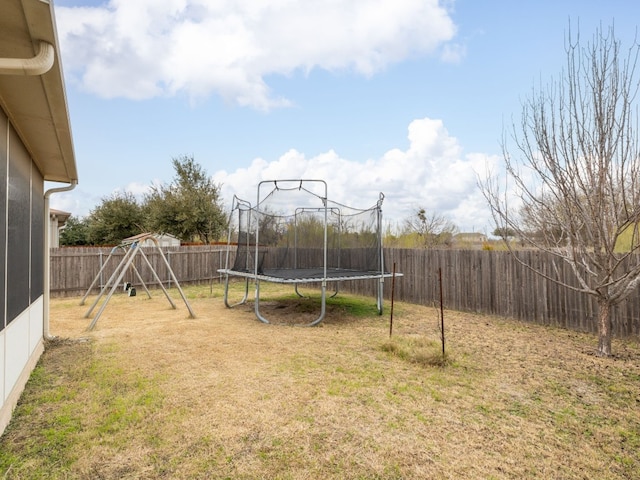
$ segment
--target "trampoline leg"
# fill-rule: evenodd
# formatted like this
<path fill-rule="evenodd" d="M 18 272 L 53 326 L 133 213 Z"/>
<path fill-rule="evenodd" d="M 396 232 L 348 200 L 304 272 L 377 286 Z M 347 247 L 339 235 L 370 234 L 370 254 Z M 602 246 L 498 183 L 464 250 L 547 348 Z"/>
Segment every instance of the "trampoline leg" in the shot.
<path fill-rule="evenodd" d="M 337 296 L 339 292 L 339 289 L 338 282 L 335 282 L 335 288 L 333 292 L 330 296 L 329 298 L 333 298 Z M 302 298 L 306 298 L 303 294 L 299 292 L 298 288 L 298 284 L 296 283 L 294 287 L 295 291 L 295 292 L 298 296 Z"/>
<path fill-rule="evenodd" d="M 315 320 L 307 325 L 308 326 L 314 326 L 318 324 L 324 319 L 326 312 L 326 280 L 323 280 L 322 285 L 321 292 L 321 309 L 320 316 Z"/>
<path fill-rule="evenodd" d="M 255 314 L 258 319 L 262 322 L 267 324 L 271 323 L 260 313 L 259 305 L 260 301 L 260 282 L 257 278 L 256 280 L 255 297 L 255 303 L 254 301 L 255 309 Z"/>
<path fill-rule="evenodd" d="M 230 275 L 226 274 L 225 279 L 224 299 L 224 303 L 227 308 L 231 308 L 241 304 L 245 304 L 248 298 L 249 282 L 248 278 L 245 279 L 245 290 L 243 298 L 238 302 L 234 304 L 230 304 L 228 300 L 229 276 Z"/>
<path fill-rule="evenodd" d="M 383 314 L 383 296 L 384 278 L 381 277 L 379 282 L 378 291 L 378 297 L 377 302 L 378 314 L 381 315 Z"/>
<path fill-rule="evenodd" d="M 324 318 L 326 314 L 326 280 L 323 280 L 322 284 L 321 293 L 321 311 L 319 317 L 313 321 L 305 325 L 309 327 L 314 326 L 320 323 Z M 258 319 L 262 322 L 268 324 L 271 322 L 267 319 L 261 314 L 259 306 L 260 298 L 260 292 L 259 280 L 256 280 L 255 305 L 255 314 Z"/>

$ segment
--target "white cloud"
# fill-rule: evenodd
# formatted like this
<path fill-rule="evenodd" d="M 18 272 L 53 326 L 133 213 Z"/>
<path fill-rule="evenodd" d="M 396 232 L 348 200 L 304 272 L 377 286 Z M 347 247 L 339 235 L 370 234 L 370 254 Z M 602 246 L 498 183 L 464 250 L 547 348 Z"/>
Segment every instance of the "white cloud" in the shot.
<path fill-rule="evenodd" d="M 75 187 L 77 188 L 71 191 L 53 194 L 50 198 L 50 208 L 70 213 L 76 218 L 87 216 L 93 208 L 100 203 L 101 200 L 100 195 L 85 190 L 79 187 Z"/>
<path fill-rule="evenodd" d="M 460 63 L 466 55 L 466 45 L 453 43 L 449 43 L 444 45 L 442 50 L 441 57 L 442 61 L 455 64 Z"/>
<path fill-rule="evenodd" d="M 484 177 L 488 168 L 496 171 L 500 163 L 498 157 L 479 153 L 464 154 L 457 139 L 449 135 L 441 120 L 425 118 L 414 120 L 408 127 L 408 145 L 404 148 L 391 149 L 378 158 L 360 162 L 343 158 L 333 149 L 308 159 L 304 153 L 291 149 L 272 162 L 258 157 L 248 166 L 232 171 L 218 171 L 212 175 L 215 182 L 222 184 L 222 201 L 229 208 L 234 194 L 255 205 L 259 181 L 298 178 L 322 180 L 327 182 L 329 199 L 357 208 L 366 208 L 376 204 L 380 192 L 384 193 L 383 213 L 385 222 L 397 227 L 419 207 L 447 216 L 463 231 L 477 231 L 489 234 L 493 229 L 493 222 L 485 200 L 477 185 L 477 175 Z M 72 191 L 52 196 L 51 207 L 70 212 L 77 216 L 85 216 L 107 196 L 113 193 L 127 191 L 141 199 L 152 185 L 138 182 L 130 182 L 125 186 L 100 195 L 93 192 L 84 191 L 81 186 Z M 168 181 L 156 179 L 151 182 L 157 186 Z"/>
<path fill-rule="evenodd" d="M 50 204 L 51 208 L 71 213 L 75 217 L 84 217 L 90 214 L 92 210 L 103 203 L 104 199 L 111 197 L 113 195 L 120 195 L 126 192 L 134 195 L 137 200 L 142 201 L 145 195 L 150 193 L 152 186 L 162 184 L 161 180 L 155 179 L 149 185 L 141 182 L 130 182 L 122 187 L 117 187 L 109 191 L 100 193 L 90 192 L 79 186 L 71 191 L 61 193 L 57 193 L 51 196 Z"/>
<path fill-rule="evenodd" d="M 151 185 L 149 184 L 138 182 L 131 182 L 121 189 L 119 188 L 114 190 L 112 194 L 121 194 L 127 192 L 133 194 L 135 198 L 141 201 L 145 195 L 151 193 L 152 185 L 159 185 L 163 183 L 156 179 L 152 183 Z"/>
<path fill-rule="evenodd" d="M 353 207 L 365 208 L 375 204 L 381 191 L 385 196 L 383 208 L 385 221 L 397 226 L 419 206 L 448 217 L 463 231 L 479 231 L 492 230 L 491 216 L 485 200 L 477 186 L 477 174 L 484 174 L 486 167 L 497 164 L 497 158 L 478 153 L 464 155 L 456 138 L 450 136 L 440 120 L 424 118 L 412 122 L 408 128 L 409 145 L 407 149 L 392 149 L 379 158 L 362 163 L 342 158 L 333 150 L 311 158 L 295 150 L 290 150 L 276 160 L 269 162 L 261 158 L 255 159 L 249 167 L 239 169 L 233 172 L 219 171 L 213 175 L 215 181 L 221 183 L 223 198 L 229 205 L 234 194 L 255 205 L 257 194 L 256 190 L 259 181 L 292 178 L 322 179 L 328 183 L 328 198 Z"/>
<path fill-rule="evenodd" d="M 457 45 L 446 46 L 454 37 L 456 30 L 447 10 L 438 0 L 322 0 L 311 4 L 302 0 L 111 0 L 106 5 L 95 7 L 56 7 L 56 13 L 65 70 L 73 82 L 77 82 L 86 90 L 107 98 L 120 97 L 139 99 L 168 95 L 185 94 L 193 99 L 215 93 L 234 103 L 265 109 L 288 103 L 270 90 L 264 79 L 271 74 L 288 75 L 296 71 L 307 72 L 315 68 L 330 70 L 349 70 L 368 76 L 410 56 L 440 53 L 447 62 L 464 53 Z"/>

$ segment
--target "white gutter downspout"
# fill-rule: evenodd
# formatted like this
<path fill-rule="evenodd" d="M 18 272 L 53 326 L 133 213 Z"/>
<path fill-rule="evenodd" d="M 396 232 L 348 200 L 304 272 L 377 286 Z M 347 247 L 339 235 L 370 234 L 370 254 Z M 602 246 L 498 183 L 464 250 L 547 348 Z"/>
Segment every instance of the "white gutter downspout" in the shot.
<path fill-rule="evenodd" d="M 44 281 L 43 304 L 43 336 L 45 340 L 49 340 L 53 338 L 49 332 L 50 293 L 50 240 L 51 232 L 50 209 L 50 203 L 49 199 L 51 194 L 73 190 L 77 184 L 77 180 L 72 180 L 71 184 L 65 187 L 52 188 L 45 192 L 44 199 L 45 221 L 47 225 L 44 246 Z"/>
<path fill-rule="evenodd" d="M 43 41 L 39 41 L 39 51 L 35 57 L 27 59 L 5 58 L 0 58 L 0 74 L 5 75 L 41 75 L 49 71 L 54 64 L 55 54 L 54 47 L 50 43 Z"/>

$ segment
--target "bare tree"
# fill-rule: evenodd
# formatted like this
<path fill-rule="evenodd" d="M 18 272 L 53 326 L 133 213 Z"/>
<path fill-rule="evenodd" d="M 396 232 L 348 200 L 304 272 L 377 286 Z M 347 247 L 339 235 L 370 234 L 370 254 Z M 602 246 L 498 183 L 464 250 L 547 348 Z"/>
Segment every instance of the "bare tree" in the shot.
<path fill-rule="evenodd" d="M 405 220 L 405 231 L 416 234 L 421 238 L 424 245 L 427 248 L 439 245 L 445 245 L 450 244 L 453 236 L 457 231 L 455 224 L 445 217 L 434 212 L 430 214 L 422 207 L 418 207 L 413 215 Z"/>
<path fill-rule="evenodd" d="M 639 237 L 640 205 L 640 153 L 638 149 L 637 114 L 635 102 L 639 84 L 635 77 L 640 45 L 636 42 L 625 52 L 610 26 L 605 32 L 601 27 L 587 44 L 582 46 L 579 33 L 575 38 L 569 29 L 565 47 L 567 58 L 566 71 L 545 89 L 534 90 L 530 99 L 524 102 L 520 125 L 513 123 L 511 137 L 516 147 L 516 154 L 512 155 L 503 141 L 503 155 L 509 184 L 504 186 L 495 176 L 487 175 L 480 185 L 491 209 L 498 228 L 511 230 L 528 243 L 553 255 L 556 260 L 569 264 L 577 282 L 559 276 L 537 272 L 563 286 L 595 297 L 598 305 L 598 355 L 611 356 L 612 308 L 640 285 Z M 628 248 L 620 249 L 621 236 L 630 237 Z"/>

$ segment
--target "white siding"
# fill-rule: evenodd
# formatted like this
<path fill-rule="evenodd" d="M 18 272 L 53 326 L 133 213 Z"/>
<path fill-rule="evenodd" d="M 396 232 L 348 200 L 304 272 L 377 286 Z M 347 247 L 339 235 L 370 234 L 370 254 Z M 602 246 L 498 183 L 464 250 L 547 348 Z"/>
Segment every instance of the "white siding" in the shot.
<path fill-rule="evenodd" d="M 41 298 L 18 317 L 4 330 L 0 334 L 0 389 L 2 404 L 0 408 L 0 434 L 4 431 L 10 420 L 13 411 L 33 369 L 44 350 L 44 343 L 42 337 L 42 298 Z M 40 326 L 35 325 L 39 320 Z"/>
<path fill-rule="evenodd" d="M 33 302 L 29 310 L 30 323 L 29 330 L 29 353 L 31 356 L 43 339 L 43 317 L 44 313 L 43 300 L 43 295 Z"/>
<path fill-rule="evenodd" d="M 30 317 L 28 309 L 19 316 L 5 329 L 6 341 L 5 345 L 7 361 L 5 367 L 5 395 L 4 400 L 6 400 L 16 384 L 25 366 L 29 360 L 29 335 Z"/>
<path fill-rule="evenodd" d="M 8 394 L 5 390 L 5 369 L 6 359 L 5 353 L 6 349 L 5 348 L 6 336 L 4 330 L 0 332 L 0 401 L 1 399 L 0 405 L 4 404 L 5 399 Z M 0 431 L 2 431 L 1 423 L 0 425 Z"/>

